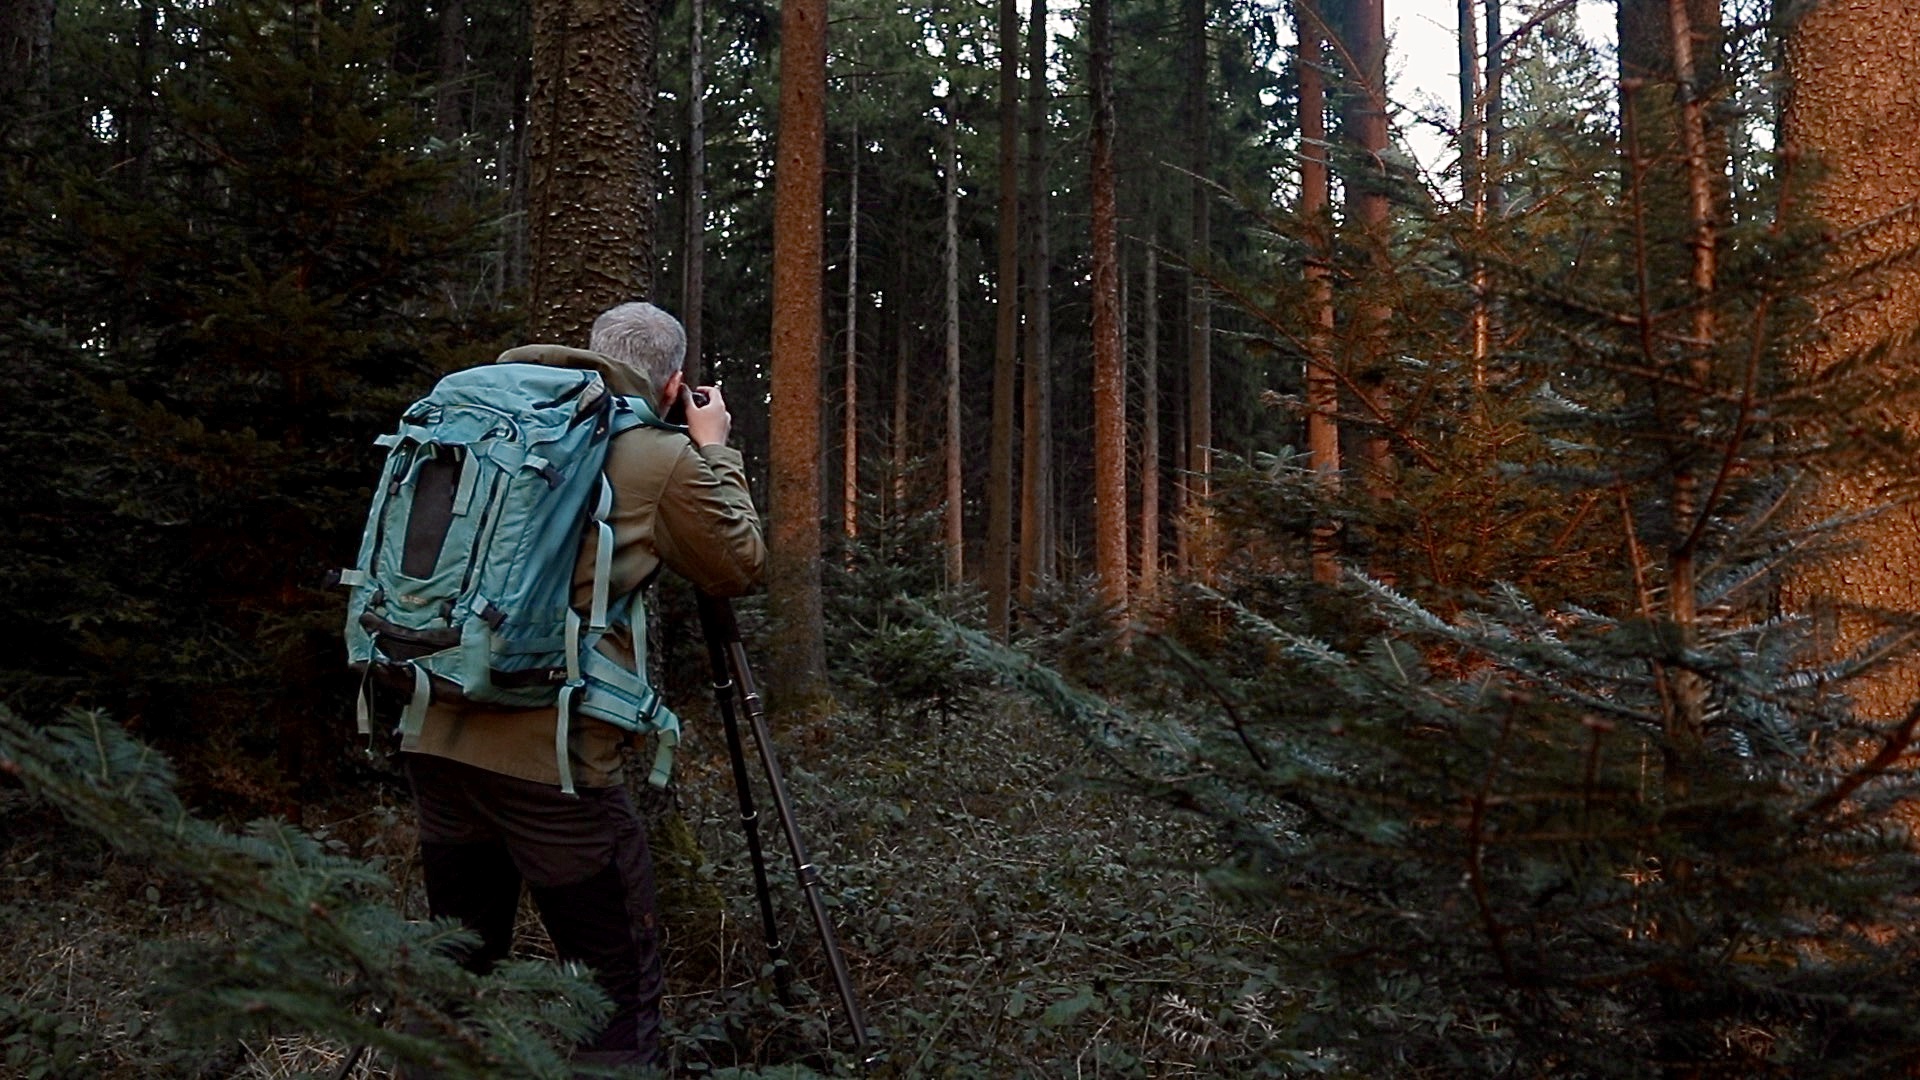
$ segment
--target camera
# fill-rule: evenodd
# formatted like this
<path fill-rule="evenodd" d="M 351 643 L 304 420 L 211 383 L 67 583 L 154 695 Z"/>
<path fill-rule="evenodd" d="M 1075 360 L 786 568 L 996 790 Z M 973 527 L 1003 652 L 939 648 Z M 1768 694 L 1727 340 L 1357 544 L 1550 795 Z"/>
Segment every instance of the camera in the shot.
<path fill-rule="evenodd" d="M 686 423 L 687 400 L 691 398 L 695 405 L 704 407 L 708 403 L 709 395 L 703 390 L 685 385 L 680 394 L 669 408 L 664 418 L 667 422 L 682 425 Z"/>

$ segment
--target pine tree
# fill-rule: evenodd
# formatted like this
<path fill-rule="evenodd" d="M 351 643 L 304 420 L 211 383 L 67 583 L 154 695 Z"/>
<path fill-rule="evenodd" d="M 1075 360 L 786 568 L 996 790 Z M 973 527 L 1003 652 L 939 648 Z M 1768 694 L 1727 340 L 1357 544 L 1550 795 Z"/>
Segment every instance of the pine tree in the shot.
<path fill-rule="evenodd" d="M 172 1064 L 196 1072 L 235 1040 L 300 1034 L 374 1050 L 379 1056 L 452 1078 L 573 1076 L 565 1048 L 601 1023 L 609 1006 L 584 970 L 528 961 L 508 962 L 486 976 L 475 976 L 457 964 L 448 950 L 473 943 L 472 934 L 450 922 L 407 921 L 392 904 L 393 885 L 385 875 L 279 820 L 259 820 L 236 834 L 191 813 L 176 795 L 171 765 L 98 711 L 74 711 L 52 724 L 36 728 L 0 706 L 0 771 L 19 780 L 74 824 L 149 866 L 173 887 L 195 890 L 213 902 L 228 922 L 228 932 L 182 938 L 148 990 L 182 1059 Z M 58 998 L 43 996 L 22 1003 L 31 1010 L 60 1010 Z"/>

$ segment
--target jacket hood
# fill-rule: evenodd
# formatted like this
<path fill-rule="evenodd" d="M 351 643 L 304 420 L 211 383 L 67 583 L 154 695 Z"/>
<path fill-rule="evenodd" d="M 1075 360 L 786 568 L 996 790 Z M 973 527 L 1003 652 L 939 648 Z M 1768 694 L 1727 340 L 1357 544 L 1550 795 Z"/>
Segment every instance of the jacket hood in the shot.
<path fill-rule="evenodd" d="M 514 348 L 500 354 L 495 363 L 535 363 L 551 366 L 598 371 L 611 391 L 619 396 L 640 397 L 657 415 L 662 407 L 659 391 L 647 375 L 636 367 L 599 352 L 549 344 L 536 344 Z"/>

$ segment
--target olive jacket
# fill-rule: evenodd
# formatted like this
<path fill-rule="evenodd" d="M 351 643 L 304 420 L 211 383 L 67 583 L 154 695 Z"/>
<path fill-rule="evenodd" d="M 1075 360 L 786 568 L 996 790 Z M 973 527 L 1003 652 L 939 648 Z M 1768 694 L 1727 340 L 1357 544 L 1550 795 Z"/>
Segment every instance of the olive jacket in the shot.
<path fill-rule="evenodd" d="M 650 582 L 663 565 L 716 596 L 740 596 L 760 580 L 766 555 L 760 522 L 751 501 L 740 451 L 721 445 L 696 446 L 684 433 L 640 426 L 614 437 L 605 471 L 614 492 L 611 596 L 623 597 Z M 421 732 L 403 743 L 402 750 L 441 757 L 517 778 L 557 785 L 560 780 L 554 749 L 555 707 L 523 709 L 437 702 L 428 708 Z M 623 750 L 632 736 L 610 724 L 582 718 L 570 726 L 571 764 L 577 785 L 603 788 L 623 782 Z M 645 374 L 602 353 L 536 344 L 507 351 L 496 362 L 541 363 L 600 371 L 613 393 L 643 398 L 658 413 L 663 403 Z M 590 604 L 597 537 L 587 529 L 573 575 L 573 607 L 584 613 Z M 632 640 L 617 628 L 599 646 L 609 656 L 632 664 Z"/>

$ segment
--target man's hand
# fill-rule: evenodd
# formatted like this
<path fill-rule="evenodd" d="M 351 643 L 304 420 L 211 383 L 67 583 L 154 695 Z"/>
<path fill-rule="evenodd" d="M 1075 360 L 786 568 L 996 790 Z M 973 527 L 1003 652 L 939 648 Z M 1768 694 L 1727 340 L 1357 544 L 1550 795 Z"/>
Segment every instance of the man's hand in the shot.
<path fill-rule="evenodd" d="M 696 389 L 683 388 L 681 392 L 685 399 L 686 426 L 690 437 L 696 446 L 725 445 L 730 434 L 731 418 L 718 386 L 703 386 Z"/>

